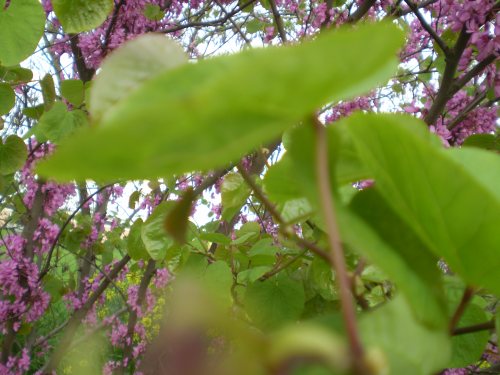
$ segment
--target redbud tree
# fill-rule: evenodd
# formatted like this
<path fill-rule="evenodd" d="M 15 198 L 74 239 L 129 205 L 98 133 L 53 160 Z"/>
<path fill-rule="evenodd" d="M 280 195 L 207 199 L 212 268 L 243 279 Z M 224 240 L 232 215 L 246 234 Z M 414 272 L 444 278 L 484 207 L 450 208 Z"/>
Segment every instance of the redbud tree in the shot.
<path fill-rule="evenodd" d="M 304 374 L 474 374 L 499 372 L 500 278 L 500 145 L 498 124 L 500 29 L 499 2 L 485 0 L 0 0 L 0 107 L 2 139 L 0 153 L 0 374 Z"/>

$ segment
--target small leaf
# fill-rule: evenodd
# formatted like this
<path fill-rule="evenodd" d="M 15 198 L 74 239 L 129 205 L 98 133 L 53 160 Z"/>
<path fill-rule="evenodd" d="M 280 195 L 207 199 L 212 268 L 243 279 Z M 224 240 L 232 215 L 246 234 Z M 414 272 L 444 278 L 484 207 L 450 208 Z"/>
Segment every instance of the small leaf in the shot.
<path fill-rule="evenodd" d="M 187 56 L 177 43 L 163 35 L 157 34 L 145 34 L 125 43 L 107 57 L 103 62 L 99 73 L 93 81 L 92 91 L 90 95 L 89 108 L 94 120 L 99 120 L 112 106 L 116 105 L 138 89 L 149 80 L 161 73 L 187 63 Z"/>
<path fill-rule="evenodd" d="M 113 8 L 113 0 L 52 0 L 54 11 L 63 28 L 66 33 L 77 33 L 89 31 L 101 25 L 106 19 Z"/>
<path fill-rule="evenodd" d="M 46 74 L 40 82 L 40 84 L 42 91 L 42 95 L 44 103 L 46 109 L 50 109 L 54 103 L 56 98 L 56 95 L 54 83 L 52 76 L 50 74 Z"/>
<path fill-rule="evenodd" d="M 19 63 L 31 55 L 35 49 L 44 32 L 45 20 L 45 15 L 42 6 L 38 0 L 34 0 L 10 1 L 9 6 L 5 7 L 6 0 L 0 0 L 0 39 L 2 42 L 0 50 L 0 64 L 7 66 L 11 66 Z"/>
<path fill-rule="evenodd" d="M 15 104 L 15 95 L 14 91 L 11 87 L 11 86 L 5 83 L 0 83 L 0 116 L 7 114 L 10 110 Z"/>
<path fill-rule="evenodd" d="M 145 5 L 143 13 L 144 13 L 144 16 L 150 20 L 155 21 L 159 21 L 163 19 L 166 13 L 162 10 L 160 6 L 156 4 L 151 4 L 149 3 Z"/>
<path fill-rule="evenodd" d="M 252 321 L 265 330 L 276 328 L 286 323 L 295 321 L 299 318 L 304 308 L 305 300 L 305 295 L 302 283 L 292 279 L 284 271 L 264 281 L 257 281 L 247 287 L 244 299 L 245 308 Z"/>
<path fill-rule="evenodd" d="M 72 79 L 68 79 L 61 82 L 61 95 L 69 102 L 75 106 L 79 106 L 83 103 L 84 99 L 84 86 L 81 80 Z"/>
<path fill-rule="evenodd" d="M 130 195 L 129 200 L 128 207 L 131 209 L 135 209 L 135 207 L 139 200 L 141 195 L 140 191 L 135 191 Z"/>
<path fill-rule="evenodd" d="M 248 197 L 250 193 L 250 190 L 242 177 L 239 173 L 229 173 L 224 178 L 221 187 L 222 216 L 222 219 L 226 221 L 230 221 L 234 215 L 238 213 Z"/>
<path fill-rule="evenodd" d="M 21 138 L 15 135 L 10 135 L 0 147 L 0 173 L 4 175 L 8 174 L 13 173 L 23 166 L 26 161 L 28 154 L 26 146 Z"/>
<path fill-rule="evenodd" d="M 194 201 L 196 195 L 192 188 L 188 188 L 183 194 L 180 200 L 178 200 L 166 216 L 164 223 L 164 227 L 167 233 L 176 241 L 180 244 L 186 243 L 186 235 L 188 227 L 189 217 L 191 214 Z"/>
<path fill-rule="evenodd" d="M 143 220 L 139 218 L 134 223 L 131 227 L 129 234 L 127 238 L 127 251 L 129 256 L 134 260 L 147 260 L 150 258 L 147 250 L 142 239 L 141 233 L 142 233 Z"/>
<path fill-rule="evenodd" d="M 147 251 L 153 260 L 163 260 L 167 254 L 167 250 L 173 245 L 173 241 L 167 234 L 164 228 L 164 224 L 167 214 L 172 208 L 174 202 L 163 202 L 155 208 L 153 212 L 144 223 L 141 230 L 141 236 Z"/>
<path fill-rule="evenodd" d="M 45 108 L 46 107 L 42 104 L 32 107 L 29 107 L 23 108 L 22 112 L 27 116 L 33 119 L 37 120 L 43 115 Z"/>

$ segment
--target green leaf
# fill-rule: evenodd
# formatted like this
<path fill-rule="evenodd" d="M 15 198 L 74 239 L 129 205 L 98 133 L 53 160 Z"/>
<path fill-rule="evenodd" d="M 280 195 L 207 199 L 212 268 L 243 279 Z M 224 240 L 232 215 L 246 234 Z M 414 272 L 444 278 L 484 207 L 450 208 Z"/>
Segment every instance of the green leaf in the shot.
<path fill-rule="evenodd" d="M 441 273 L 437 265 L 439 259 L 427 248 L 409 226 L 402 221 L 388 205 L 377 191 L 373 189 L 368 189 L 357 193 L 348 207 L 376 233 L 367 233 L 369 228 L 360 228 L 360 223 L 353 224 L 353 218 L 344 217 L 340 218 L 344 240 L 385 272 L 404 295 L 416 318 L 430 326 L 446 327 L 448 321 L 447 312 L 442 282 Z M 375 234 L 379 237 L 373 241 L 370 237 Z"/>
<path fill-rule="evenodd" d="M 42 104 L 41 104 L 34 107 L 27 107 L 22 109 L 23 114 L 33 119 L 37 120 L 43 115 L 45 108 L 46 107 Z"/>
<path fill-rule="evenodd" d="M 188 188 L 179 200 L 175 202 L 172 208 L 166 215 L 164 223 L 164 227 L 166 231 L 174 240 L 180 244 L 186 243 L 186 238 L 189 220 L 196 195 L 192 188 Z"/>
<path fill-rule="evenodd" d="M 127 251 L 129 256 L 134 260 L 147 260 L 150 258 L 147 250 L 142 239 L 142 235 L 143 220 L 139 218 L 133 224 L 130 229 L 129 234 L 127 238 Z"/>
<path fill-rule="evenodd" d="M 94 120 L 99 120 L 112 107 L 122 101 L 148 81 L 161 73 L 187 63 L 187 56 L 177 43 L 163 35 L 157 34 L 145 34 L 125 43 L 106 58 L 103 62 L 99 73 L 93 81 L 92 91 L 90 95 L 89 108 Z"/>
<path fill-rule="evenodd" d="M 28 82 L 32 80 L 33 76 L 32 71 L 26 68 L 23 68 L 18 65 L 8 67 L 0 66 L 0 79 L 12 84 L 16 84 Z"/>
<path fill-rule="evenodd" d="M 242 177 L 239 173 L 229 173 L 224 178 L 221 187 L 222 216 L 222 219 L 226 221 L 230 221 L 234 215 L 238 213 L 241 208 L 245 203 L 250 193 L 250 190 Z"/>
<path fill-rule="evenodd" d="M 61 95 L 69 102 L 75 106 L 79 106 L 83 103 L 84 99 L 84 86 L 82 80 L 72 79 L 68 79 L 61 82 Z"/>
<path fill-rule="evenodd" d="M 203 284 L 212 295 L 218 298 L 227 307 L 229 307 L 232 301 L 231 289 L 233 284 L 233 277 L 231 269 L 225 261 L 216 261 L 208 266 L 203 277 Z"/>
<path fill-rule="evenodd" d="M 396 26 L 384 23 L 369 25 L 358 25 L 354 30 L 346 28 L 323 34 L 299 45 L 276 48 L 251 49 L 238 54 L 208 59 L 171 70 L 147 82 L 133 93 L 106 112 L 100 127 L 82 133 L 60 147 L 49 161 L 40 164 L 38 172 L 62 180 L 77 178 L 113 179 L 117 177 L 135 179 L 181 173 L 196 170 L 207 170 L 235 160 L 264 142 L 279 136 L 284 130 L 312 113 L 327 102 L 350 98 L 363 93 L 388 79 L 395 70 L 397 62 L 395 53 L 403 41 L 402 33 Z M 94 151 L 80 158 L 91 146 Z"/>
<path fill-rule="evenodd" d="M 31 55 L 35 49 L 44 32 L 45 18 L 45 14 L 39 0 L 10 1 L 9 7 L 5 8 L 6 0 L 0 0 L 0 39 L 2 43 L 0 50 L 0 63 L 5 66 L 9 66 L 17 64 Z"/>
<path fill-rule="evenodd" d="M 26 161 L 28 154 L 26 146 L 21 138 L 15 135 L 10 135 L 0 147 L 0 173 L 4 175 L 8 174 L 13 173 L 23 166 Z"/>
<path fill-rule="evenodd" d="M 49 293 L 51 297 L 51 302 L 57 302 L 61 297 L 64 291 L 64 285 L 62 281 L 58 278 L 50 274 L 47 274 L 43 279 L 43 284 L 45 291 Z"/>
<path fill-rule="evenodd" d="M 474 134 L 465 139 L 462 145 L 466 147 L 470 147 L 483 148 L 481 149 L 500 151 L 500 139 L 498 135 L 490 134 Z"/>
<path fill-rule="evenodd" d="M 40 82 L 40 84 L 42 91 L 42 95 L 44 103 L 46 109 L 50 109 L 53 105 L 55 101 L 56 97 L 55 87 L 53 78 L 50 74 L 46 74 Z"/>
<path fill-rule="evenodd" d="M 325 261 L 317 256 L 314 256 L 313 260 L 308 270 L 308 282 L 312 290 L 316 292 L 324 299 L 328 301 L 337 300 L 338 298 L 333 281 L 333 274 L 331 266 Z"/>
<path fill-rule="evenodd" d="M 147 251 L 153 260 L 163 260 L 167 253 L 168 248 L 173 245 L 173 241 L 167 234 L 164 228 L 164 224 L 167 214 L 171 210 L 173 202 L 163 202 L 155 208 L 153 212 L 144 223 L 141 230 L 141 237 Z"/>
<path fill-rule="evenodd" d="M 15 95 L 14 91 L 9 84 L 4 83 L 0 83 L 0 116 L 7 114 L 10 110 L 15 104 Z"/>
<path fill-rule="evenodd" d="M 77 33 L 89 31 L 101 25 L 106 19 L 113 8 L 113 0 L 52 0 L 54 11 L 63 28 L 66 33 Z"/>
<path fill-rule="evenodd" d="M 40 119 L 39 122 L 33 130 L 37 137 L 40 141 L 47 139 L 53 142 L 58 143 L 73 133 L 76 129 L 87 126 L 87 115 L 81 110 L 77 110 L 69 111 L 64 103 L 60 102 L 56 102 L 49 111 L 45 112 Z"/>
<path fill-rule="evenodd" d="M 270 266 L 256 266 L 240 272 L 238 274 L 238 283 L 253 283 L 273 268 Z"/>
<path fill-rule="evenodd" d="M 394 375 L 404 374 L 409 375 L 426 375 L 433 374 L 446 367 L 450 356 L 450 340 L 445 330 L 433 330 L 422 325 L 413 319 L 410 309 L 403 299 L 397 297 L 385 305 L 362 317 L 359 324 L 362 340 L 367 348 L 375 348 L 382 351 L 389 366 L 389 374 Z"/>
<path fill-rule="evenodd" d="M 286 323 L 297 320 L 300 316 L 303 310 L 305 302 L 305 295 L 302 283 L 292 279 L 284 272 L 282 272 L 264 281 L 257 281 L 247 287 L 244 299 L 245 308 L 253 322 L 265 330 L 276 328 Z"/>
<path fill-rule="evenodd" d="M 141 196 L 141 195 L 140 191 L 135 191 L 130 195 L 129 199 L 128 206 L 130 209 L 135 209 L 135 207 L 139 200 Z"/>
<path fill-rule="evenodd" d="M 199 236 L 200 239 L 212 242 L 212 243 L 216 243 L 226 245 L 230 245 L 231 241 L 228 237 L 223 234 L 219 233 L 201 233 Z"/>
<path fill-rule="evenodd" d="M 149 4 L 149 3 L 145 5 L 143 13 L 144 13 L 144 16 L 150 20 L 154 21 L 158 21 L 162 20 L 165 15 L 165 13 L 158 4 Z"/>
<path fill-rule="evenodd" d="M 343 130 L 351 134 L 359 156 L 370 170 L 376 181 L 375 186 L 391 207 L 436 255 L 444 258 L 453 271 L 462 276 L 469 285 L 486 287 L 500 294 L 500 280 L 495 274 L 500 265 L 500 254 L 497 247 L 500 242 L 500 192 L 493 191 L 500 185 L 500 157 L 493 153 L 471 148 L 450 151 L 440 147 L 438 138 L 429 133 L 424 123 L 409 116 L 354 115 L 342 123 Z M 480 165 L 487 160 L 488 166 Z"/>

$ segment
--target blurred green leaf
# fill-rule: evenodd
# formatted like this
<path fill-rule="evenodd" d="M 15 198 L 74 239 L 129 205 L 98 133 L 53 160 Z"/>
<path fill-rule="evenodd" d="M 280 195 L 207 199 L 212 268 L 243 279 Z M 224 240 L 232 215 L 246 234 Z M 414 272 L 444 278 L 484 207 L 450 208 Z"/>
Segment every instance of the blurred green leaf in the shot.
<path fill-rule="evenodd" d="M 44 32 L 45 20 L 45 15 L 42 6 L 38 0 L 34 0 L 10 1 L 9 7 L 5 7 L 6 0 L 0 0 L 0 39 L 2 43 L 0 50 L 0 63 L 5 66 L 9 66 L 17 64 L 31 55 L 35 49 Z"/>
<path fill-rule="evenodd" d="M 222 219 L 227 221 L 231 220 L 234 215 L 239 212 L 241 208 L 245 203 L 250 193 L 250 190 L 242 177 L 239 173 L 229 173 L 224 178 L 221 187 L 222 218 Z"/>
<path fill-rule="evenodd" d="M 125 43 L 111 54 L 103 61 L 99 73 L 94 79 L 90 99 L 87 103 L 92 116 L 95 121 L 100 120 L 111 108 L 119 103 L 136 91 L 149 80 L 171 69 L 187 63 L 187 56 L 178 44 L 164 35 L 156 34 L 145 34 Z"/>
<path fill-rule="evenodd" d="M 386 23 L 359 25 L 354 31 L 347 28 L 323 34 L 313 40 L 297 45 L 278 48 L 251 49 L 235 55 L 219 57 L 185 65 L 155 77 L 107 111 L 100 126 L 81 133 L 60 147 L 49 161 L 40 164 L 38 172 L 61 180 L 77 178 L 113 179 L 118 177 L 135 179 L 181 173 L 194 170 L 205 170 L 223 165 L 235 160 L 267 140 L 278 137 L 284 130 L 311 114 L 320 106 L 330 101 L 350 98 L 365 92 L 388 79 L 396 67 L 396 52 L 403 42 L 402 34 L 396 26 Z M 84 158 L 80 157 L 90 146 L 95 150 Z"/>

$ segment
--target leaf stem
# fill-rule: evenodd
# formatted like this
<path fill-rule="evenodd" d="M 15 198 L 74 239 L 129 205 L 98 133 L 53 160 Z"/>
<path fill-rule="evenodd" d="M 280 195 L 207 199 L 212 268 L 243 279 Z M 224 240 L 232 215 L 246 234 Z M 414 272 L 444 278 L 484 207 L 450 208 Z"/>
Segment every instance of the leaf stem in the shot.
<path fill-rule="evenodd" d="M 330 255 L 338 283 L 341 306 L 341 310 L 346 329 L 353 358 L 353 365 L 356 372 L 360 374 L 367 374 L 364 362 L 364 350 L 359 335 L 356 320 L 356 314 L 354 301 L 350 286 L 351 284 L 348 276 L 340 234 L 337 221 L 335 214 L 335 208 L 330 181 L 330 177 L 328 161 L 328 149 L 326 129 L 316 116 L 313 116 L 313 122 L 316 138 L 316 176 L 319 192 L 320 204 L 326 226 L 328 240 L 330 248 Z"/>
<path fill-rule="evenodd" d="M 470 287 L 466 287 L 463 294 L 462 298 L 453 315 L 450 321 L 449 330 L 450 334 L 454 334 L 455 329 L 460 321 L 461 318 L 468 304 L 471 300 L 474 294 L 474 290 Z"/>

